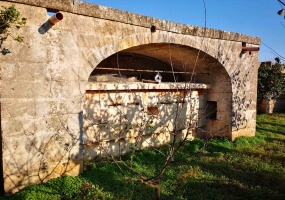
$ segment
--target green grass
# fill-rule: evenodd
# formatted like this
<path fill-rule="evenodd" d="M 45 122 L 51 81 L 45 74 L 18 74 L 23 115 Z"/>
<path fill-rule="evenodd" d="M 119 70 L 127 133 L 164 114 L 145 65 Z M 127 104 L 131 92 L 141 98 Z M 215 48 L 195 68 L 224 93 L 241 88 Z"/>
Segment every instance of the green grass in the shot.
<path fill-rule="evenodd" d="M 231 142 L 226 138 L 216 138 L 210 141 L 205 150 L 199 151 L 205 142 L 197 139 L 186 143 L 183 148 L 175 157 L 175 162 L 170 164 L 162 180 L 161 191 L 161 198 L 170 200 L 195 199 L 229 199 L 233 200 L 238 199 L 259 199 L 285 200 L 285 114 L 276 114 L 272 115 L 257 115 L 257 130 L 256 137 L 249 138 L 243 137 Z M 93 162 L 88 164 L 88 170 L 76 178 L 66 176 L 52 180 L 45 184 L 33 186 L 26 188 L 14 195 L 2 199 L 53 199 L 145 199 L 143 200 L 153 199 L 154 195 L 154 189 L 146 186 L 145 184 L 124 178 L 117 166 L 108 160 L 103 162 Z M 143 150 L 136 153 L 134 157 L 134 168 L 142 173 L 146 176 L 150 176 L 156 173 L 160 168 L 164 158 L 154 150 Z M 135 175 L 122 168 L 126 175 L 125 177 L 133 177 Z M 159 149 L 163 152 L 167 150 L 164 146 Z M 132 155 L 126 155 L 124 159 L 128 160 Z"/>

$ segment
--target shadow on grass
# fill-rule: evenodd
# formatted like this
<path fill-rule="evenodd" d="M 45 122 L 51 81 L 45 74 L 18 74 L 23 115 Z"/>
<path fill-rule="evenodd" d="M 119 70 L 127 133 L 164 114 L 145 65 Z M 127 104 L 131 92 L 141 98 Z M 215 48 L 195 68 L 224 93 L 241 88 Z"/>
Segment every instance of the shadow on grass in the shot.
<path fill-rule="evenodd" d="M 270 122 L 258 122 L 255 124 L 262 126 L 263 125 L 267 125 L 279 127 L 285 128 L 285 124 L 276 123 Z"/>
<path fill-rule="evenodd" d="M 114 195 L 118 199 L 152 199 L 154 195 L 154 189 L 148 187 L 144 184 L 136 181 L 132 181 L 125 178 L 118 168 L 114 163 L 109 162 L 105 163 L 99 164 L 87 171 L 84 171 L 80 176 L 92 184 L 97 185 L 105 191 L 110 193 Z"/>
<path fill-rule="evenodd" d="M 214 139 L 207 145 L 206 149 L 200 150 L 204 145 L 204 141 L 198 140 L 187 142 L 176 156 L 175 161 L 169 165 L 166 173 L 163 177 L 161 199 L 181 200 L 184 199 L 229 199 L 233 200 L 242 199 L 256 199 L 261 200 L 274 199 L 285 199 L 285 175 L 281 173 L 284 172 L 284 157 L 280 156 L 276 156 L 267 152 L 268 148 L 275 148 L 277 144 L 257 143 L 259 140 L 267 138 L 264 136 L 255 140 L 248 138 L 242 138 L 233 143 L 224 138 Z M 143 200 L 154 199 L 154 189 L 149 187 L 142 183 L 125 178 L 115 164 L 111 162 L 92 162 L 84 173 L 80 175 L 80 181 L 87 182 L 97 185 L 105 191 L 113 195 L 115 199 L 130 199 Z M 147 173 L 153 173 L 160 167 L 160 162 L 164 160 L 159 153 L 151 150 L 143 150 L 136 153 L 134 159 L 138 168 Z M 68 197 L 64 199 L 73 199 L 67 196 L 64 191 L 76 190 L 75 185 L 81 186 L 74 178 L 66 177 L 54 182 L 49 189 L 44 189 L 40 186 L 36 189 L 42 193 L 57 194 L 58 188 L 62 197 Z M 259 147 L 263 150 L 261 154 L 255 148 Z M 132 176 L 124 168 L 125 175 Z M 124 159 L 130 159 L 130 153 Z M 283 151 L 282 146 L 279 153 Z M 161 151 L 166 150 L 162 148 Z M 72 194 L 67 192 L 66 194 Z"/>
<path fill-rule="evenodd" d="M 276 149 L 276 144 L 263 144 L 264 149 L 263 153 L 255 152 L 255 147 L 260 146 L 262 143 L 258 143 L 259 139 L 252 139 L 244 138 L 234 143 L 228 144 L 228 141 L 221 141 L 224 139 L 219 139 L 209 144 L 206 152 L 193 156 L 189 155 L 189 157 L 196 158 L 184 164 L 191 166 L 196 166 L 201 169 L 203 176 L 194 178 L 189 176 L 189 181 L 185 184 L 181 185 L 180 188 L 183 188 L 183 197 L 186 199 L 190 198 L 191 199 L 285 199 L 285 175 L 281 172 L 284 172 L 285 156 L 281 153 L 283 150 L 281 145 L 279 155 L 275 155 L 274 152 Z M 263 142 L 274 142 L 278 141 L 283 143 L 284 139 L 265 137 Z M 272 153 L 268 152 L 269 149 L 272 149 Z M 243 148 L 236 148 L 237 145 Z"/>
<path fill-rule="evenodd" d="M 179 193 L 186 199 L 198 200 L 202 199 L 221 200 L 252 200 L 257 199 L 255 200 L 266 199 L 283 200 L 285 196 L 276 193 L 273 191 L 262 188 L 257 187 L 251 188 L 244 187 L 240 185 L 231 182 L 227 182 L 223 183 L 218 180 L 207 181 L 203 180 L 192 179 L 185 184 L 181 186 Z M 174 197 L 168 198 L 169 199 L 179 199 Z"/>
<path fill-rule="evenodd" d="M 272 142 L 270 143 L 276 142 L 285 143 L 285 139 L 271 137 L 267 137 L 264 139 L 268 142 Z"/>
<path fill-rule="evenodd" d="M 278 134 L 285 135 L 285 130 L 277 130 L 266 128 L 261 127 L 257 127 L 256 130 L 259 131 L 264 131 L 273 133 Z"/>
<path fill-rule="evenodd" d="M 184 163 L 184 166 L 188 166 L 188 169 L 183 172 L 181 171 L 177 172 L 176 176 L 184 175 L 182 180 L 176 177 L 175 187 L 170 195 L 166 196 L 165 199 L 218 199 L 216 200 L 225 199 L 258 199 L 262 200 L 273 199 L 285 199 L 285 177 L 281 173 L 267 170 L 261 170 L 259 165 L 253 166 L 243 159 L 231 160 L 231 156 L 238 156 L 236 155 L 230 155 L 224 154 L 224 156 L 215 158 L 207 154 L 195 155 L 196 159 L 191 160 L 190 162 Z M 188 173 L 193 171 L 195 173 Z M 172 177 L 165 177 L 168 179 Z M 196 169 L 196 171 L 190 169 Z"/>
<path fill-rule="evenodd" d="M 229 164 L 225 161 L 221 162 L 216 163 L 210 162 L 211 163 L 200 162 L 199 165 L 203 171 L 209 173 L 214 177 L 219 177 L 220 182 L 230 183 L 234 183 L 238 184 L 247 188 L 263 188 L 268 190 L 272 190 L 280 194 L 285 195 L 285 178 L 281 173 L 277 172 L 271 172 L 268 170 L 261 170 L 259 165 L 253 166 L 249 166 L 250 163 L 234 162 L 236 163 Z"/>

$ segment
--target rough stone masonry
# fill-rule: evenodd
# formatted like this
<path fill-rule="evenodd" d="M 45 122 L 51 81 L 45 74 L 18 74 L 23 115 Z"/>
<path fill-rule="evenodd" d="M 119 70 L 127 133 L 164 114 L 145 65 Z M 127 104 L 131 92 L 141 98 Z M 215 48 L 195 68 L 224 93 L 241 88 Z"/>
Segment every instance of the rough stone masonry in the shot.
<path fill-rule="evenodd" d="M 64 174 L 77 175 L 82 171 L 83 159 L 90 159 L 97 155 L 97 145 L 88 132 L 92 126 L 85 121 L 97 115 L 89 115 L 101 106 L 96 103 L 99 97 L 100 86 L 104 88 L 104 95 L 112 96 L 115 90 L 122 94 L 130 95 L 126 86 L 120 79 L 106 79 L 108 70 L 103 77 L 97 77 L 91 81 L 91 75 L 97 75 L 96 67 L 116 67 L 116 56 L 122 58 L 121 66 L 137 69 L 143 69 L 145 63 L 152 67 L 144 70 L 157 70 L 194 71 L 198 74 L 195 78 L 196 85 L 190 85 L 192 97 L 184 105 L 189 106 L 193 99 L 202 102 L 195 109 L 205 108 L 209 105 L 213 107 L 215 114 L 212 118 L 204 118 L 200 128 L 211 135 L 224 135 L 233 140 L 240 136 L 254 136 L 256 120 L 256 101 L 258 58 L 258 52 L 242 52 L 242 46 L 258 47 L 261 39 L 236 33 L 176 23 L 82 2 L 67 0 L 1 0 L 0 5 L 7 7 L 14 4 L 16 9 L 28 20 L 26 26 L 19 30 L 19 34 L 24 37 L 24 43 L 19 43 L 9 38 L 1 45 L 12 53 L 0 54 L 1 80 L 0 78 L 2 161 L 5 193 L 12 193 L 28 185 L 44 182 L 50 179 Z M 169 112 L 171 101 L 162 100 L 157 97 L 172 96 L 177 93 L 169 93 L 170 87 L 168 83 L 156 84 L 144 83 L 137 77 L 127 79 L 136 81 L 143 86 L 132 83 L 142 100 L 151 103 L 150 96 L 156 101 L 156 105 L 146 105 L 149 111 L 159 116 L 156 112 L 162 104 L 165 113 Z M 64 19 L 53 26 L 47 27 L 49 17 L 48 12 L 62 12 Z M 135 107 L 137 102 L 130 97 L 127 104 Z M 107 102 L 104 106 L 119 106 L 124 104 Z M 131 138 L 136 136 L 134 131 L 123 136 Z M 189 81 L 189 76 L 182 76 L 181 80 Z M 176 88 L 178 83 L 169 79 Z M 106 136 L 105 143 L 107 143 L 111 136 Z M 161 138 L 168 139 L 163 132 Z M 134 63 L 127 59 L 132 58 Z"/>

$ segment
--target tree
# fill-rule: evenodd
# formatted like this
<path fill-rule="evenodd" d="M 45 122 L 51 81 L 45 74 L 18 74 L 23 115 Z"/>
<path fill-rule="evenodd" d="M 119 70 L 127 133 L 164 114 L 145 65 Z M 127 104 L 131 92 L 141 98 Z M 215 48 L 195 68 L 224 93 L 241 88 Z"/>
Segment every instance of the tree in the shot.
<path fill-rule="evenodd" d="M 257 93 L 258 102 L 261 103 L 263 99 L 264 100 L 270 100 L 280 96 L 285 93 L 285 80 L 284 65 L 280 63 L 280 60 L 281 59 L 277 58 L 275 59 L 276 63 L 272 65 L 271 62 L 263 62 L 260 67 L 258 73 L 258 95 Z"/>

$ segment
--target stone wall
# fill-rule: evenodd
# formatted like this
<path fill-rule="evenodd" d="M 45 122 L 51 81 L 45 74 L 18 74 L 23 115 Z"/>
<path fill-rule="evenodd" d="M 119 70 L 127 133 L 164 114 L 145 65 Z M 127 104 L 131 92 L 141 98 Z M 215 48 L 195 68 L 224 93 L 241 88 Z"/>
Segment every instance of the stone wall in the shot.
<path fill-rule="evenodd" d="M 85 148 L 84 159 L 89 160 L 99 156 L 116 155 L 120 155 L 128 152 L 130 148 L 139 149 L 149 147 L 156 147 L 160 145 L 169 143 L 174 134 L 179 134 L 180 138 L 188 137 L 188 139 L 194 138 L 195 134 L 199 131 L 199 127 L 205 126 L 205 117 L 203 120 L 203 114 L 206 104 L 206 92 L 202 92 L 210 86 L 203 84 L 191 84 L 187 90 L 184 83 L 162 83 L 158 84 L 148 83 L 103 83 L 98 82 L 88 84 L 85 96 L 84 121 L 84 127 L 85 133 L 83 137 L 83 141 Z"/>
<path fill-rule="evenodd" d="M 272 113 L 285 112 L 285 97 L 283 94 L 283 96 L 270 100 L 263 100 L 261 104 L 259 106 L 259 110 L 263 113 L 271 114 Z"/>
<path fill-rule="evenodd" d="M 124 51 L 144 54 L 169 63 L 169 49 L 171 49 L 172 66 L 179 71 L 185 67 L 188 71 L 193 70 L 209 76 L 199 78 L 201 83 L 210 84 L 211 88 L 207 91 L 207 101 L 217 102 L 217 118 L 206 123 L 206 130 L 212 135 L 225 135 L 232 139 L 241 136 L 253 136 L 255 132 L 256 100 L 257 71 L 258 67 L 257 53 L 241 53 L 242 41 L 249 46 L 259 46 L 260 42 L 259 38 L 246 36 L 241 34 L 180 24 L 152 18 L 100 6 L 66 0 L 62 1 L 26 0 L 0 1 L 0 6 L 9 6 L 13 3 L 23 16 L 28 18 L 27 25 L 18 32 L 24 37 L 24 43 L 19 43 L 9 38 L 2 44 L 2 48 L 10 49 L 11 53 L 0 55 L 1 79 L 0 83 L 1 103 L 1 119 L 3 171 L 5 192 L 9 193 L 14 192 L 30 184 L 40 183 L 63 174 L 77 175 L 82 171 L 84 152 L 84 134 L 83 123 L 84 98 L 89 77 L 99 63 L 115 53 Z M 60 10 L 64 17 L 62 21 L 43 32 L 41 28 L 45 27 L 48 19 L 47 10 Z M 156 25 L 156 32 L 149 31 L 152 25 Z"/>

